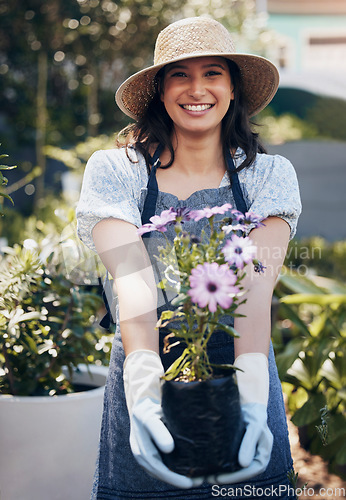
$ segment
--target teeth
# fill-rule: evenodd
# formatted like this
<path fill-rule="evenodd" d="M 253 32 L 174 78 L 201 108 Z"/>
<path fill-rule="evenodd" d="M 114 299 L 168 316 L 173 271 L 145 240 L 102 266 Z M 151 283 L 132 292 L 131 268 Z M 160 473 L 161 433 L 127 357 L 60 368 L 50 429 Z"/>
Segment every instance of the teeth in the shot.
<path fill-rule="evenodd" d="M 187 110 L 192 111 L 203 111 L 211 108 L 213 106 L 210 104 L 205 104 L 203 105 L 183 105 L 182 107 Z"/>

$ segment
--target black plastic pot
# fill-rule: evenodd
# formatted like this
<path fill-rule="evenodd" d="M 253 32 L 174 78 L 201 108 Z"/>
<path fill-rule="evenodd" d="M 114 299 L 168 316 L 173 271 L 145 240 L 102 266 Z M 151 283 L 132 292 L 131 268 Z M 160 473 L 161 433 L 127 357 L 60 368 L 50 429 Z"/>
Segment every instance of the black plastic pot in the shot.
<path fill-rule="evenodd" d="M 239 469 L 238 458 L 238 452 L 245 429 L 240 407 L 238 389 L 233 374 L 204 381 L 189 382 L 167 381 L 163 383 L 162 401 L 163 420 L 175 440 L 175 447 L 172 453 L 163 455 L 163 461 L 172 471 L 191 477 L 205 476 L 209 474 L 231 472 Z"/>

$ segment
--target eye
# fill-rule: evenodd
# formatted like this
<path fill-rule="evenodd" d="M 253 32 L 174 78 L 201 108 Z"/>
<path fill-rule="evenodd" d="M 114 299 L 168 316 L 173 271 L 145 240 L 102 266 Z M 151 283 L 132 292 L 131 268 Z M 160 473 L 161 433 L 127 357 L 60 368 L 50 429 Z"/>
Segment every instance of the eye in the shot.
<path fill-rule="evenodd" d="M 211 70 L 207 72 L 206 75 L 207 76 L 216 76 L 221 75 L 223 74 L 219 71 L 215 70 Z"/>
<path fill-rule="evenodd" d="M 186 73 L 185 73 L 182 71 L 178 71 L 174 72 L 169 76 L 173 77 L 177 77 L 179 78 L 186 77 Z"/>

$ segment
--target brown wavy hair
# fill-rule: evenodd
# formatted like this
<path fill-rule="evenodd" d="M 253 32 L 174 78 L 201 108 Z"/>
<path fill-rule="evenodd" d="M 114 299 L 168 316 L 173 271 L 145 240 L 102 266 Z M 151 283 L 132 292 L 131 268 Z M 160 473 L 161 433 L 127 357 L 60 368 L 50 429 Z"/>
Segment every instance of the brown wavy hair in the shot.
<path fill-rule="evenodd" d="M 149 104 L 145 114 L 135 123 L 130 125 L 119 133 L 125 137 L 125 147 L 133 146 L 143 155 L 149 170 L 150 152 L 156 144 L 160 143 L 170 151 L 170 161 L 162 168 L 168 168 L 174 161 L 174 151 L 171 138 L 174 129 L 173 122 L 167 112 L 160 98 L 160 91 L 166 68 L 162 68 L 157 74 L 155 78 L 156 93 Z M 237 169 L 239 171 L 251 165 L 255 160 L 257 153 L 266 153 L 265 149 L 259 140 L 258 133 L 253 132 L 248 114 L 248 109 L 246 101 L 243 95 L 240 70 L 234 62 L 226 59 L 234 88 L 234 98 L 231 102 L 228 110 L 222 121 L 222 135 L 223 153 L 226 161 L 226 152 L 240 147 L 245 153 L 245 159 Z M 119 146 L 124 144 L 119 142 Z"/>

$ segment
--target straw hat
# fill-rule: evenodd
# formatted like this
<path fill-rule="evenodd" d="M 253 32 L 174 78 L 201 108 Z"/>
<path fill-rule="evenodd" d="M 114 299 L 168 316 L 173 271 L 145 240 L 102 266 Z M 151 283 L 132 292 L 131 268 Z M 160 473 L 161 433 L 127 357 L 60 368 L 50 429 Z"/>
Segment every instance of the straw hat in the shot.
<path fill-rule="evenodd" d="M 235 62 L 240 69 L 244 94 L 248 103 L 249 115 L 253 116 L 263 109 L 272 99 L 277 91 L 279 80 L 278 70 L 272 63 L 263 57 L 247 54 L 236 53 L 234 43 L 228 30 L 218 22 L 212 19 L 203 17 L 195 17 L 185 19 L 172 23 L 159 33 L 156 41 L 153 65 L 132 75 L 121 85 L 116 93 L 116 101 L 121 110 L 127 115 L 136 120 L 144 114 L 149 103 L 156 93 L 155 76 L 162 67 L 173 62 L 191 58 L 209 56 L 220 56 Z"/>

